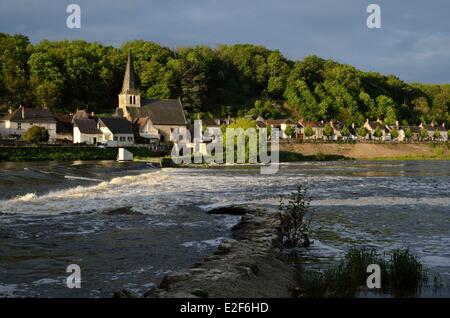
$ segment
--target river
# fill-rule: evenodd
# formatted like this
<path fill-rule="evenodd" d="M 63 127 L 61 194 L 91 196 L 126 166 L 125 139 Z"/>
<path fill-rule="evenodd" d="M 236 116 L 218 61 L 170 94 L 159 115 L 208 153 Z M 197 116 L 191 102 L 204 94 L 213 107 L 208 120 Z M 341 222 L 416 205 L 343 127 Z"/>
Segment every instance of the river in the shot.
<path fill-rule="evenodd" d="M 246 166 L 205 169 L 181 168 L 153 169 L 141 163 L 91 162 L 66 162 L 0 163 L 0 297 L 110 297 L 114 290 L 126 288 L 139 294 L 158 284 L 166 273 L 188 267 L 214 251 L 221 239 L 230 235 L 230 228 L 239 221 L 239 216 L 210 216 L 205 211 L 215 207 L 240 204 L 263 207 L 276 210 L 280 195 L 291 192 L 298 183 L 308 186 L 315 214 L 313 222 L 315 242 L 306 253 L 306 262 L 319 267 L 338 260 L 351 245 L 370 246 L 382 252 L 397 247 L 409 247 L 433 273 L 439 273 L 445 286 L 436 293 L 427 288 L 420 296 L 450 296 L 450 161 L 342 161 L 338 162 L 311 162 L 284 164 L 276 175 L 261 175 L 258 168 Z M 66 269 L 69 264 L 78 264 L 81 269 L 81 289 L 66 288 Z"/>

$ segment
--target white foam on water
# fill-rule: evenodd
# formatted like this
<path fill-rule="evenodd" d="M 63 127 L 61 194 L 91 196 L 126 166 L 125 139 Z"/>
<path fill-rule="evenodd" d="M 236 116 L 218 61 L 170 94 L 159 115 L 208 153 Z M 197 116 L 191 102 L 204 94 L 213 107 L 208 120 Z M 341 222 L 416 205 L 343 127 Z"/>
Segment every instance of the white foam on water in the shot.
<path fill-rule="evenodd" d="M 94 181 L 100 182 L 104 180 L 92 178 L 82 177 L 66 175 L 64 176 L 66 179 L 77 180 Z"/>
<path fill-rule="evenodd" d="M 18 284 L 4 284 L 0 283 L 0 297 L 12 297 L 16 296 L 16 292 L 20 292 L 25 290 L 19 287 L 21 286 Z"/>
<path fill-rule="evenodd" d="M 209 247 L 216 247 L 226 238 L 222 237 L 218 237 L 220 238 L 210 239 L 212 240 L 195 241 L 191 241 L 182 243 L 181 246 L 188 248 L 195 248 L 198 250 L 202 250 Z"/>

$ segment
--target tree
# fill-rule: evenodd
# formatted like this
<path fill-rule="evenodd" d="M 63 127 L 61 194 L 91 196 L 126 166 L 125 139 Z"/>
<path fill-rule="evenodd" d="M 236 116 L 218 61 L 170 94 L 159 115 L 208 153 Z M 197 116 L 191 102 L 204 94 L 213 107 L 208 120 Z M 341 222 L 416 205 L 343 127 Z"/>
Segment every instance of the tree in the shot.
<path fill-rule="evenodd" d="M 397 139 L 399 137 L 399 133 L 397 129 L 396 128 L 392 128 L 390 132 L 391 138 L 393 140 Z"/>
<path fill-rule="evenodd" d="M 350 134 L 350 132 L 348 128 L 344 126 L 341 131 L 341 134 L 344 139 L 348 138 Z"/>
<path fill-rule="evenodd" d="M 405 130 L 405 136 L 407 139 L 411 139 L 412 137 L 412 131 L 410 127 L 407 127 Z"/>
<path fill-rule="evenodd" d="M 361 138 L 365 138 L 367 134 L 367 132 L 364 126 L 361 126 L 358 130 L 357 132 L 359 137 Z"/>
<path fill-rule="evenodd" d="M 312 243 L 309 238 L 310 234 L 310 224 L 312 219 L 313 211 L 310 211 L 310 202 L 311 200 L 307 194 L 306 188 L 301 185 L 298 185 L 295 193 L 292 193 L 288 198 L 288 203 L 284 205 L 283 197 L 280 198 L 280 204 L 279 208 L 280 212 L 278 216 L 280 223 L 279 236 L 283 246 L 287 248 L 306 247 L 310 246 Z"/>
<path fill-rule="evenodd" d="M 306 126 L 304 130 L 304 132 L 305 136 L 309 139 L 311 137 L 315 135 L 315 133 L 314 129 L 310 126 Z"/>
<path fill-rule="evenodd" d="M 429 138 L 428 131 L 426 128 L 422 128 L 419 133 L 420 139 L 423 141 L 428 139 Z"/>
<path fill-rule="evenodd" d="M 450 128 L 447 132 L 447 137 L 449 141 L 450 139 Z"/>
<path fill-rule="evenodd" d="M 324 137 L 325 135 L 327 138 L 328 139 L 333 135 L 334 131 L 330 124 L 326 124 L 323 130 Z"/>
<path fill-rule="evenodd" d="M 49 139 L 49 134 L 46 128 L 38 126 L 32 126 L 24 133 L 23 138 L 26 141 L 36 144 L 42 142 L 47 142 Z"/>
<path fill-rule="evenodd" d="M 435 130 L 433 134 L 433 139 L 436 140 L 440 140 L 442 137 L 440 132 L 439 129 L 435 129 Z"/>
<path fill-rule="evenodd" d="M 379 126 L 377 127 L 376 128 L 373 134 L 375 136 L 373 137 L 380 138 L 381 138 L 383 134 L 382 131 L 382 130 Z"/>
<path fill-rule="evenodd" d="M 286 127 L 284 133 L 291 138 L 295 135 L 295 130 L 294 126 L 290 125 L 286 125 L 288 126 Z"/>

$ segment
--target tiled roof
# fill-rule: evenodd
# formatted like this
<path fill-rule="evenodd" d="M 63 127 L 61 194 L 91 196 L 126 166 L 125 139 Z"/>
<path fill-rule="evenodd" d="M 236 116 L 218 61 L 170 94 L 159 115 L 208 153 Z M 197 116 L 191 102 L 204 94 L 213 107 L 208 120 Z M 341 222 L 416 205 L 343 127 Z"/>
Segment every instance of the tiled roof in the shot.
<path fill-rule="evenodd" d="M 73 116 L 71 115 L 57 115 L 59 116 L 55 116 L 57 121 L 57 127 L 56 125 L 57 131 L 57 133 L 72 133 L 73 131 Z"/>
<path fill-rule="evenodd" d="M 290 124 L 294 124 L 294 122 L 292 120 L 288 119 L 269 119 L 265 121 L 266 125 L 273 125 Z"/>
<path fill-rule="evenodd" d="M 55 124 L 56 120 L 51 112 L 45 109 L 29 108 L 21 106 L 16 110 L 11 113 L 4 116 L 3 120 L 9 120 L 15 122 L 51 122 Z"/>
<path fill-rule="evenodd" d="M 110 117 L 102 117 L 104 118 L 99 118 L 100 127 L 106 127 L 114 134 L 133 134 L 133 132 L 131 124 L 128 120 L 124 118 Z"/>
<path fill-rule="evenodd" d="M 81 133 L 88 134 L 94 134 L 98 135 L 103 133 L 101 131 L 97 126 L 97 122 L 93 119 L 75 119 L 74 122 L 74 127 L 78 127 Z"/>

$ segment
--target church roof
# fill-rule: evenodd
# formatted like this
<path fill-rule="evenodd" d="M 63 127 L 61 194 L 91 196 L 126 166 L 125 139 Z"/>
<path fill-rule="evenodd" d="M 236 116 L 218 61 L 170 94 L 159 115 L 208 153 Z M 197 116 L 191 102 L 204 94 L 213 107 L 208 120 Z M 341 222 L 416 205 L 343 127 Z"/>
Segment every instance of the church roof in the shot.
<path fill-rule="evenodd" d="M 186 119 L 182 105 L 179 99 L 169 99 L 165 100 L 148 100 L 144 101 L 142 107 L 127 107 L 127 111 L 130 113 L 132 118 L 135 119 L 141 117 L 149 117 L 154 125 L 176 125 L 183 126 L 187 125 Z"/>
<path fill-rule="evenodd" d="M 135 94 L 138 92 L 136 84 L 134 68 L 133 64 L 133 60 L 131 50 L 129 50 L 128 55 L 127 65 L 126 68 L 122 87 L 121 94 Z"/>

